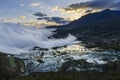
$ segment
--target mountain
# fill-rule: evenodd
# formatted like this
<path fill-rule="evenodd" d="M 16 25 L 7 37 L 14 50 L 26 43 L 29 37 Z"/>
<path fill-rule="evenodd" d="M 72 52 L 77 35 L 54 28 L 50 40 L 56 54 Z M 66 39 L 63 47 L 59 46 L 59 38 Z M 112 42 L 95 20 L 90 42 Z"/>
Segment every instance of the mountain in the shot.
<path fill-rule="evenodd" d="M 56 34 L 53 36 L 57 38 L 63 37 L 66 37 L 68 34 L 69 33 L 77 37 L 77 39 L 83 41 L 83 43 L 85 43 L 87 47 L 99 47 L 105 49 L 109 49 L 120 50 L 120 21 L 120 11 L 110 10 L 111 9 L 108 9 L 104 10 L 100 12 L 92 13 L 84 16 L 79 19 L 72 22 L 66 25 L 61 26 L 57 27 L 53 27 L 58 29 L 56 29 Z"/>

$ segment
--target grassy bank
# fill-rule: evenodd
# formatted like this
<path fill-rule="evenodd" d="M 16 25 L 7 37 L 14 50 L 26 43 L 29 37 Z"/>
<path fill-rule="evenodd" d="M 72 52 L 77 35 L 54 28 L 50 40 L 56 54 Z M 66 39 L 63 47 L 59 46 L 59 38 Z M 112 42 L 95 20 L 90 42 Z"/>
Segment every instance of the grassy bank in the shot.
<path fill-rule="evenodd" d="M 40 73 L 34 73 L 30 75 L 26 76 L 20 77 L 15 78 L 14 80 L 120 80 L 120 74 L 119 76 L 120 72 L 120 71 L 116 71 L 113 70 L 109 71 L 105 71 L 101 72 L 95 71 L 87 71 L 73 72 L 54 72 Z"/>

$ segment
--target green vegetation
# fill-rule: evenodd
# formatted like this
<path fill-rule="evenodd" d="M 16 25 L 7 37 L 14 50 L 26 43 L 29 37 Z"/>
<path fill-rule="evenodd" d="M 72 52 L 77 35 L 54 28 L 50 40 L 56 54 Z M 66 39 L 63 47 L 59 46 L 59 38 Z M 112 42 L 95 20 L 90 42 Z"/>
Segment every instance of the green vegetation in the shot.
<path fill-rule="evenodd" d="M 13 55 L 9 55 L 2 53 L 0 53 L 0 80 L 4 80 L 3 79 L 6 80 L 8 80 L 12 78 L 16 78 L 15 77 L 20 75 L 20 73 L 25 70 L 24 66 L 24 62 L 20 59 L 13 57 Z M 21 71 L 21 70 L 22 70 L 23 71 Z M 5 78 L 5 79 L 4 79 L 4 78 Z"/>
<path fill-rule="evenodd" d="M 10 57 L 9 59 L 9 63 L 12 68 L 15 68 L 16 66 L 15 62 L 15 58 L 14 57 Z"/>
<path fill-rule="evenodd" d="M 17 78 L 13 80 L 120 80 L 120 75 L 119 77 L 120 71 L 115 71 L 111 70 L 111 71 L 100 72 L 96 71 L 88 71 L 74 72 L 54 72 L 40 73 L 34 73 L 30 75 L 21 77 L 17 77 Z"/>

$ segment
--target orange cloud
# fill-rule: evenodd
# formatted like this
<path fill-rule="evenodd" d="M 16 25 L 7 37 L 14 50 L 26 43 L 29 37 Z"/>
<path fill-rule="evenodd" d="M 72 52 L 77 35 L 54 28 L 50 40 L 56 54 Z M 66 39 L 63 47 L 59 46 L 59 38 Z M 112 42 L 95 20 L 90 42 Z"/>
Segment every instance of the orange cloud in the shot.
<path fill-rule="evenodd" d="M 29 5 L 32 7 L 40 6 L 40 2 L 34 2 Z"/>

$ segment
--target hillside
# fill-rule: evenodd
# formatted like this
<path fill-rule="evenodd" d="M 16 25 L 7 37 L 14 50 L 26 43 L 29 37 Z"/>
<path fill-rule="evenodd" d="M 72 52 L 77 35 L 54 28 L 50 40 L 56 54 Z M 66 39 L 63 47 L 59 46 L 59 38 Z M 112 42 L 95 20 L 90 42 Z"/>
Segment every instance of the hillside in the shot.
<path fill-rule="evenodd" d="M 86 15 L 79 19 L 70 23 L 70 24 L 62 26 L 59 26 L 59 28 L 55 27 L 57 28 L 56 33 L 54 36 L 54 37 L 58 38 L 67 36 L 68 33 L 72 34 L 78 38 L 76 39 L 83 41 L 83 43 L 85 43 L 87 47 L 99 47 L 105 49 L 120 50 L 119 45 L 120 47 L 120 11 L 116 11 L 107 9 L 108 10 L 104 10 L 100 12 L 93 13 Z"/>

